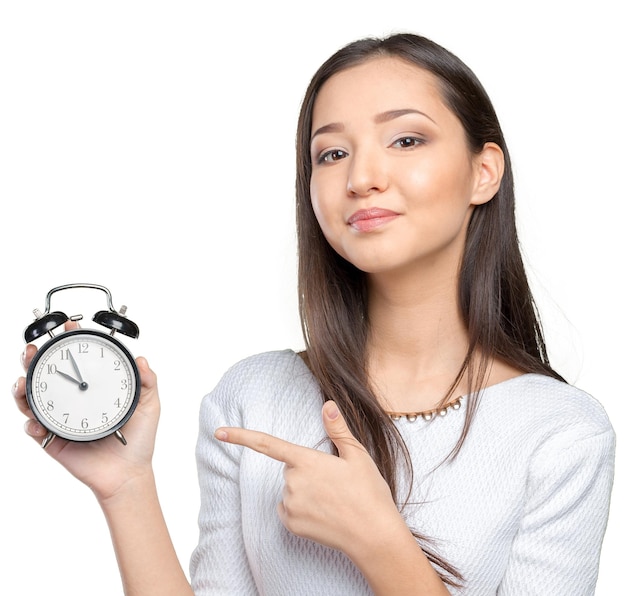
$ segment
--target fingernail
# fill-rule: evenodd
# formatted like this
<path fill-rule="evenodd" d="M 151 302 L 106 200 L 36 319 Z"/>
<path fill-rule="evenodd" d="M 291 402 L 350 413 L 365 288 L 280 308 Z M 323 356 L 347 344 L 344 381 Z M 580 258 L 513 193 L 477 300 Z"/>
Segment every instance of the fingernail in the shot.
<path fill-rule="evenodd" d="M 27 434 L 33 437 L 39 437 L 46 433 L 45 432 L 44 428 L 37 422 L 33 420 L 27 420 L 24 426 L 25 430 Z"/>
<path fill-rule="evenodd" d="M 335 404 L 329 406 L 327 410 L 327 415 L 331 420 L 335 420 L 339 415 L 339 411 Z"/>
<path fill-rule="evenodd" d="M 219 440 L 223 441 L 227 441 L 228 439 L 228 433 L 223 430 L 219 429 L 215 432 L 214 436 Z"/>

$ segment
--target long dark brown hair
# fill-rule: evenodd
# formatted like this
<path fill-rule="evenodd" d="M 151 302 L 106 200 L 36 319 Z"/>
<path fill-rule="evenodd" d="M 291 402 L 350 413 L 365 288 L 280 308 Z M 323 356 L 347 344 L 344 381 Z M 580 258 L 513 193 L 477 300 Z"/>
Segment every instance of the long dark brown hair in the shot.
<path fill-rule="evenodd" d="M 514 209 L 514 188 L 510 158 L 500 125 L 490 99 L 472 71 L 454 55 L 429 39 L 412 34 L 396 34 L 383 39 L 367 38 L 349 44 L 330 57 L 314 75 L 302 102 L 297 133 L 296 211 L 299 252 L 299 306 L 306 347 L 306 360 L 321 388 L 324 399 L 336 401 L 355 437 L 366 447 L 401 507 L 409 498 L 399 499 L 397 476 L 399 463 L 406 464 L 412 476 L 410 461 L 401 437 L 379 404 L 368 378 L 367 351 L 369 329 L 367 276 L 336 253 L 325 239 L 312 209 L 310 191 L 312 164 L 310 150 L 313 107 L 321 87 L 334 74 L 377 57 L 397 57 L 436 76 L 443 101 L 462 123 L 470 152 L 479 153 L 488 141 L 497 144 L 504 153 L 505 169 L 498 193 L 489 201 L 475 207 L 468 226 L 465 249 L 459 273 L 459 302 L 469 336 L 469 346 L 465 360 L 442 403 L 448 401 L 464 376 L 468 379 L 469 396 L 464 428 L 455 449 L 449 456 L 454 457 L 462 446 L 475 413 L 490 364 L 496 357 L 525 372 L 539 373 L 563 380 L 550 366 L 540 322 L 528 282 L 519 248 Z M 460 577 L 453 568 L 431 552 L 426 552 L 431 561 L 453 576 Z M 455 582 L 444 575 L 444 581 Z"/>

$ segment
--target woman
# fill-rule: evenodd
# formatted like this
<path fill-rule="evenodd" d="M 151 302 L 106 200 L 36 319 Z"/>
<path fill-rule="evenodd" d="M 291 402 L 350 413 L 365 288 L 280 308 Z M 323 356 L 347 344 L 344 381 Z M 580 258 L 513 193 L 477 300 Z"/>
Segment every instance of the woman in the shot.
<path fill-rule="evenodd" d="M 470 69 L 447 51 L 423 37 L 404 34 L 381 40 L 360 40 L 338 51 L 315 74 L 303 102 L 298 130 L 297 213 L 298 217 L 300 306 L 307 351 L 266 353 L 247 359 L 231 369 L 203 403 L 197 453 L 202 494 L 199 543 L 192 558 L 192 583 L 195 594 L 593 594 L 613 475 L 614 434 L 603 410 L 591 397 L 565 383 L 551 367 L 518 249 L 510 162 L 498 121 L 487 96 Z M 125 428 L 129 448 L 108 439 L 87 446 L 54 441 L 47 450 L 93 489 L 107 517 L 127 594 L 192 594 L 175 554 L 159 506 L 150 462 L 158 413 L 156 378 L 142 358 L 138 360 L 143 380 L 142 405 Z M 28 415 L 21 378 L 14 389 L 20 408 Z M 32 420 L 26 430 L 39 438 L 43 430 Z M 31 360 L 35 348 L 26 348 L 25 365 Z"/>

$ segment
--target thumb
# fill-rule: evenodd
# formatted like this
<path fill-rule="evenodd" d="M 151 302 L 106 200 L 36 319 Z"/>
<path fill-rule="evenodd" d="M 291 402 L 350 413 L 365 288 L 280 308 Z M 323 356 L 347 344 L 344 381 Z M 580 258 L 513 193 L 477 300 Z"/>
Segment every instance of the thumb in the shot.
<path fill-rule="evenodd" d="M 341 458 L 347 458 L 357 449 L 360 453 L 365 452 L 364 448 L 355 438 L 348 427 L 343 416 L 334 401 L 326 401 L 322 410 L 324 427 L 328 436 L 334 443 L 338 451 Z"/>

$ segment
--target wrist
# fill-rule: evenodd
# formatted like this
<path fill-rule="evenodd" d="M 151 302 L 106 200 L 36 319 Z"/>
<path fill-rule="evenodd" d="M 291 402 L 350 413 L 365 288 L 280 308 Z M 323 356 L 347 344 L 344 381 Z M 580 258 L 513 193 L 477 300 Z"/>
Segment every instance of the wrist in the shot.
<path fill-rule="evenodd" d="M 121 484 L 113 488 L 106 490 L 91 488 L 101 508 L 106 512 L 121 507 L 126 507 L 135 502 L 141 502 L 152 495 L 156 496 L 156 483 L 152 467 L 149 466 L 144 469 L 138 469 Z"/>
<path fill-rule="evenodd" d="M 375 594 L 395 594 L 416 596 L 422 594 L 430 596 L 450 594 L 399 513 L 394 517 L 387 518 L 387 523 L 381 528 L 371 529 L 366 539 L 356 541 L 345 553 L 361 571 Z"/>
<path fill-rule="evenodd" d="M 369 566 L 376 562 L 387 558 L 393 559 L 397 551 L 402 552 L 407 548 L 413 548 L 415 544 L 415 539 L 398 511 L 394 511 L 390 516 L 378 516 L 379 523 L 376 527 L 368 526 L 363 526 L 363 531 L 350 544 L 343 552 L 358 566 Z"/>

